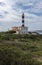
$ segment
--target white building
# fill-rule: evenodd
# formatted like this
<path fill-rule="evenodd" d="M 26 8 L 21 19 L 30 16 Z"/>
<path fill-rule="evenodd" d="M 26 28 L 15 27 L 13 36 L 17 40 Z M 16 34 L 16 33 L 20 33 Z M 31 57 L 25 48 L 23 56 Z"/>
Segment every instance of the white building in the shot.
<path fill-rule="evenodd" d="M 21 27 L 19 30 L 19 34 L 27 34 L 28 32 L 28 27 Z"/>

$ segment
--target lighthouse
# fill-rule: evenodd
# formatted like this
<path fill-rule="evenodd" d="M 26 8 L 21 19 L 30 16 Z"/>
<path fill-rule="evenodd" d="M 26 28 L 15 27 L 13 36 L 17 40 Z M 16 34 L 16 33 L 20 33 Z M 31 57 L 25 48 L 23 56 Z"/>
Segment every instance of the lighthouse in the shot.
<path fill-rule="evenodd" d="M 29 27 L 25 26 L 25 16 L 23 12 L 22 17 L 22 26 L 20 28 L 19 33 L 22 34 L 28 34 L 28 28 Z"/>
<path fill-rule="evenodd" d="M 17 27 L 12 27 L 12 30 L 17 32 L 15 33 L 18 34 L 28 34 L 28 28 L 29 27 L 25 26 L 25 16 L 23 12 L 22 14 L 21 18 L 22 16 L 22 20 L 21 23 L 23 24 L 18 27 L 16 26 Z"/>

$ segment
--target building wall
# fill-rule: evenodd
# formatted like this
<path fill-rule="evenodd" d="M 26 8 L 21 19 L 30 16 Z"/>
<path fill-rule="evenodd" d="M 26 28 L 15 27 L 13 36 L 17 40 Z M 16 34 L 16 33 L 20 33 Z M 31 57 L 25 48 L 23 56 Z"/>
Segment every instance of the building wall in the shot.
<path fill-rule="evenodd" d="M 17 34 L 27 34 L 28 32 L 28 27 L 23 26 L 25 27 L 20 26 L 22 27 L 12 27 L 12 30 L 17 32 L 15 33 Z"/>
<path fill-rule="evenodd" d="M 28 32 L 28 27 L 21 27 L 21 29 L 19 31 L 20 34 L 27 34 Z"/>

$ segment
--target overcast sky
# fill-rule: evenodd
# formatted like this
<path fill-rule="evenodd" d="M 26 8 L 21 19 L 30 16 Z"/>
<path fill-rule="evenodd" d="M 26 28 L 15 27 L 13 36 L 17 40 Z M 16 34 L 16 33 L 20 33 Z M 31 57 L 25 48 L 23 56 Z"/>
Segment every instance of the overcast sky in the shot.
<path fill-rule="evenodd" d="M 21 16 L 24 11 L 25 17 L 25 26 L 28 26 L 28 29 L 32 31 L 35 30 L 42 30 L 42 0 L 0 0 L 0 31 L 5 31 L 11 28 L 12 27 L 17 26 L 21 26 L 22 25 L 21 20 Z"/>

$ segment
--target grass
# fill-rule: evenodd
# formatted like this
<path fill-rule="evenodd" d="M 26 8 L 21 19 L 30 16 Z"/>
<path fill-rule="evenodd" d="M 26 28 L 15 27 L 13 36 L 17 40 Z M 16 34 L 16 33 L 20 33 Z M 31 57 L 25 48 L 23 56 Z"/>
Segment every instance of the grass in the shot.
<path fill-rule="evenodd" d="M 28 33 L 27 35 L 16 35 L 16 34 L 10 34 L 10 33 L 0 33 L 0 53 L 3 53 L 3 55 L 5 54 L 5 56 L 7 55 L 7 57 L 4 58 L 7 60 L 7 58 L 10 59 L 11 58 L 12 60 L 9 61 L 10 63 L 13 60 L 12 65 L 42 65 L 42 35 L 37 34 L 37 35 L 31 35 L 31 34 L 29 35 Z M 4 59 L 2 59 L 2 62 L 3 64 L 0 64 L 0 65 L 3 65 L 4 64 L 3 61 Z M 11 56 L 13 57 L 11 57 L 9 56 L 9 58 L 8 58 L 8 55 L 12 54 Z M 8 65 L 7 63 L 8 63 L 8 61 L 7 62 L 5 61 L 6 64 Z M 15 61 L 17 62 L 17 64 L 14 62 Z M 1 57 L 2 55 L 0 54 Z M 14 54 L 16 55 L 14 56 Z M 32 63 L 30 64 L 30 62 Z M 11 65 L 11 64 L 8 64 Z M 30 59 L 28 60 L 28 59 Z M 1 61 L 0 62 L 1 63 Z M 21 62 L 19 63 L 19 62 Z M 2 58 L 2 57 L 1 58 Z M 15 57 L 16 57 L 16 58 Z M 34 60 L 34 61 L 33 61 Z M 22 63 L 22 64 L 21 63 Z"/>

